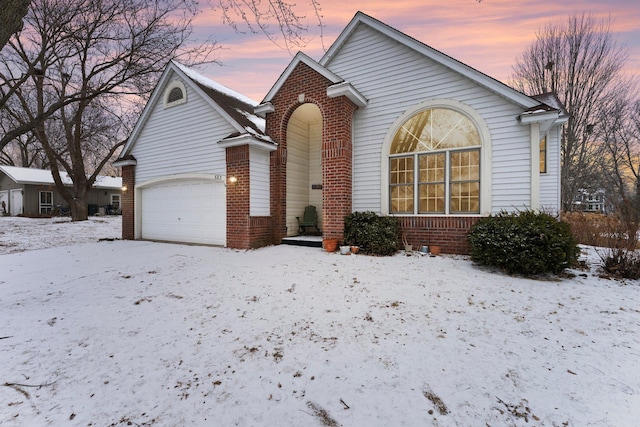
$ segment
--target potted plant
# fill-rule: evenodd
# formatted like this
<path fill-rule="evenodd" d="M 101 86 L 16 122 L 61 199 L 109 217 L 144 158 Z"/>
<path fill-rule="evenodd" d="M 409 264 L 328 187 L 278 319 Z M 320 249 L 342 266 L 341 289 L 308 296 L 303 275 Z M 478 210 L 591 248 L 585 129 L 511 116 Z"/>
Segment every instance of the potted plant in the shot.
<path fill-rule="evenodd" d="M 338 239 L 336 238 L 326 238 L 324 239 L 323 240 L 323 247 L 326 252 L 335 252 L 337 248 L 338 243 Z"/>

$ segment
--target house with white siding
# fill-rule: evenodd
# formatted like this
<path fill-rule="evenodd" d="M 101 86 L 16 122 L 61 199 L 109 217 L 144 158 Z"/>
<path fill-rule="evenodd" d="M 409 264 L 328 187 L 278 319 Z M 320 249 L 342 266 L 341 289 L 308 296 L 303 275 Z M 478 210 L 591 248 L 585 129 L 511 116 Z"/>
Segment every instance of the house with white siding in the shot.
<path fill-rule="evenodd" d="M 125 191 L 123 198 L 123 237 L 223 245 L 242 249 L 280 243 L 285 238 L 299 233 L 297 219 L 308 205 L 316 206 L 323 237 L 342 239 L 344 217 L 354 211 L 370 211 L 397 217 L 409 244 L 439 244 L 446 253 L 467 253 L 467 231 L 480 217 L 504 210 L 528 209 L 560 210 L 560 133 L 567 116 L 554 94 L 529 97 L 480 72 L 359 11 L 319 62 L 299 52 L 259 104 L 254 102 L 174 62 L 167 67 L 116 165 L 122 166 Z"/>

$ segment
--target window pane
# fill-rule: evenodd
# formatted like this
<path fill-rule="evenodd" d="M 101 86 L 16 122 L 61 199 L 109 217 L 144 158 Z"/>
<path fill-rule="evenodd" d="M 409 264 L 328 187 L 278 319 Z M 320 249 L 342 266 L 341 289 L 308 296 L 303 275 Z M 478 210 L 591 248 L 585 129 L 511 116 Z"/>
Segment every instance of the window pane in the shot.
<path fill-rule="evenodd" d="M 413 157 L 401 157 L 399 158 L 394 158 L 390 159 L 390 184 L 405 184 L 413 182 Z"/>
<path fill-rule="evenodd" d="M 414 180 L 414 156 L 408 157 L 399 157 L 390 159 L 390 211 L 393 213 L 413 213 L 414 199 L 414 186 L 412 185 Z"/>
<path fill-rule="evenodd" d="M 477 150 L 470 151 L 456 152 L 451 153 L 451 181 L 475 181 L 479 180 L 479 151 Z"/>
<path fill-rule="evenodd" d="M 444 152 L 439 154 L 423 155 L 419 156 L 419 163 L 420 167 L 419 174 L 419 178 L 420 182 L 445 182 L 445 156 Z"/>
<path fill-rule="evenodd" d="M 419 213 L 444 213 L 445 209 L 445 184 L 422 184 L 419 186 L 420 198 Z"/>
<path fill-rule="evenodd" d="M 464 183 L 451 183 L 451 190 L 450 213 L 479 213 L 479 182 L 466 182 Z"/>
<path fill-rule="evenodd" d="M 390 154 L 397 154 L 413 152 L 419 152 L 470 147 L 481 145 L 480 136 L 473 122 L 466 116 L 454 110 L 441 108 L 423 110 L 406 121 L 395 134 L 391 145 Z"/>
<path fill-rule="evenodd" d="M 390 209 L 392 213 L 413 213 L 414 209 L 414 203 L 413 185 L 405 185 L 401 186 L 397 186 L 391 187 L 391 205 Z"/>

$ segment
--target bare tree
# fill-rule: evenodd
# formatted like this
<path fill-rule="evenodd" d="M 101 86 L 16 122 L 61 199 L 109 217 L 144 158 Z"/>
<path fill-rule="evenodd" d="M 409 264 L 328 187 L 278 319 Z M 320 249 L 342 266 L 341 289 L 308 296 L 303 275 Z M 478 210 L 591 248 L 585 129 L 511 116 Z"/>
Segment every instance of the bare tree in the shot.
<path fill-rule="evenodd" d="M 218 6 L 222 14 L 223 22 L 241 33 L 245 28 L 254 33 L 262 32 L 270 41 L 279 47 L 292 53 L 292 48 L 300 48 L 307 44 L 308 23 L 304 22 L 306 17 L 296 9 L 300 7 L 295 3 L 289 3 L 283 0 L 254 1 L 236 0 L 218 0 Z M 324 27 L 322 18 L 320 2 L 316 0 L 309 0 L 309 6 L 320 33 L 320 40 L 324 43 L 323 31 Z"/>
<path fill-rule="evenodd" d="M 599 164 L 602 175 L 605 179 L 605 187 L 609 196 L 624 227 L 629 249 L 634 249 L 637 241 L 637 234 L 640 227 L 640 99 L 637 94 L 638 85 L 631 82 L 624 82 L 600 107 L 598 113 L 598 131 L 596 135 L 602 148 Z"/>
<path fill-rule="evenodd" d="M 22 28 L 22 20 L 27 12 L 30 0 L 3 0 L 0 9 L 0 50 L 6 44 L 10 37 Z"/>
<path fill-rule="evenodd" d="M 601 104 L 619 79 L 627 58 L 627 51 L 625 47 L 618 44 L 611 32 L 609 20 L 597 20 L 588 15 L 572 15 L 565 24 L 549 24 L 537 34 L 535 42 L 530 45 L 518 59 L 513 69 L 512 84 L 518 89 L 530 95 L 551 91 L 556 93 L 565 106 L 570 116 L 569 120 L 563 129 L 561 145 L 562 171 L 561 177 L 563 210 L 569 210 L 579 190 L 588 187 L 599 178 L 596 173 L 597 147 L 593 145 L 596 138 L 595 130 L 600 125 L 596 119 L 597 106 Z"/>
<path fill-rule="evenodd" d="M 17 125 L 3 136 L 1 147 L 18 136 L 30 131 L 45 152 L 58 190 L 69 206 L 74 220 L 87 219 L 87 195 L 98 174 L 124 142 L 129 130 L 122 119 L 131 102 L 148 95 L 169 60 L 180 55 L 189 58 L 196 56 L 204 60 L 216 46 L 212 43 L 184 50 L 191 31 L 191 22 L 197 13 L 196 2 L 180 0 L 133 0 L 123 1 L 101 0 L 34 0 L 25 19 L 25 28 L 5 46 L 0 63 L 0 76 L 4 81 L 1 95 L 17 108 L 3 109 L 3 115 L 9 116 Z M 61 172 L 67 172 L 73 182 L 72 188 L 62 185 Z"/>

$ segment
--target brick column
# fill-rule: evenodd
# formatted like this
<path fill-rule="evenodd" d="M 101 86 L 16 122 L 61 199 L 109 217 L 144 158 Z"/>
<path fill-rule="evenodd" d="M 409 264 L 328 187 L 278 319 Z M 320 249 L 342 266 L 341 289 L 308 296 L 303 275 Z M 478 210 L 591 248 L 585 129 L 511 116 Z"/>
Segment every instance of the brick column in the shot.
<path fill-rule="evenodd" d="M 345 97 L 330 99 L 329 107 L 326 111 L 322 144 L 323 198 L 323 238 L 336 238 L 342 241 L 344 228 L 344 217 L 350 214 L 352 210 L 352 175 L 353 171 L 352 158 L 352 118 L 357 107 Z"/>
<path fill-rule="evenodd" d="M 135 170 L 136 166 L 130 164 L 128 165 L 122 166 L 122 179 L 123 187 L 122 196 L 121 204 L 122 220 L 122 240 L 135 240 Z"/>
<path fill-rule="evenodd" d="M 242 249 L 249 249 L 251 246 L 250 223 L 250 185 L 249 150 L 249 145 L 241 145 L 243 146 L 230 147 L 226 149 L 227 180 L 226 185 L 227 215 L 226 234 L 227 247 Z M 231 182 L 233 177 L 236 182 Z"/>

